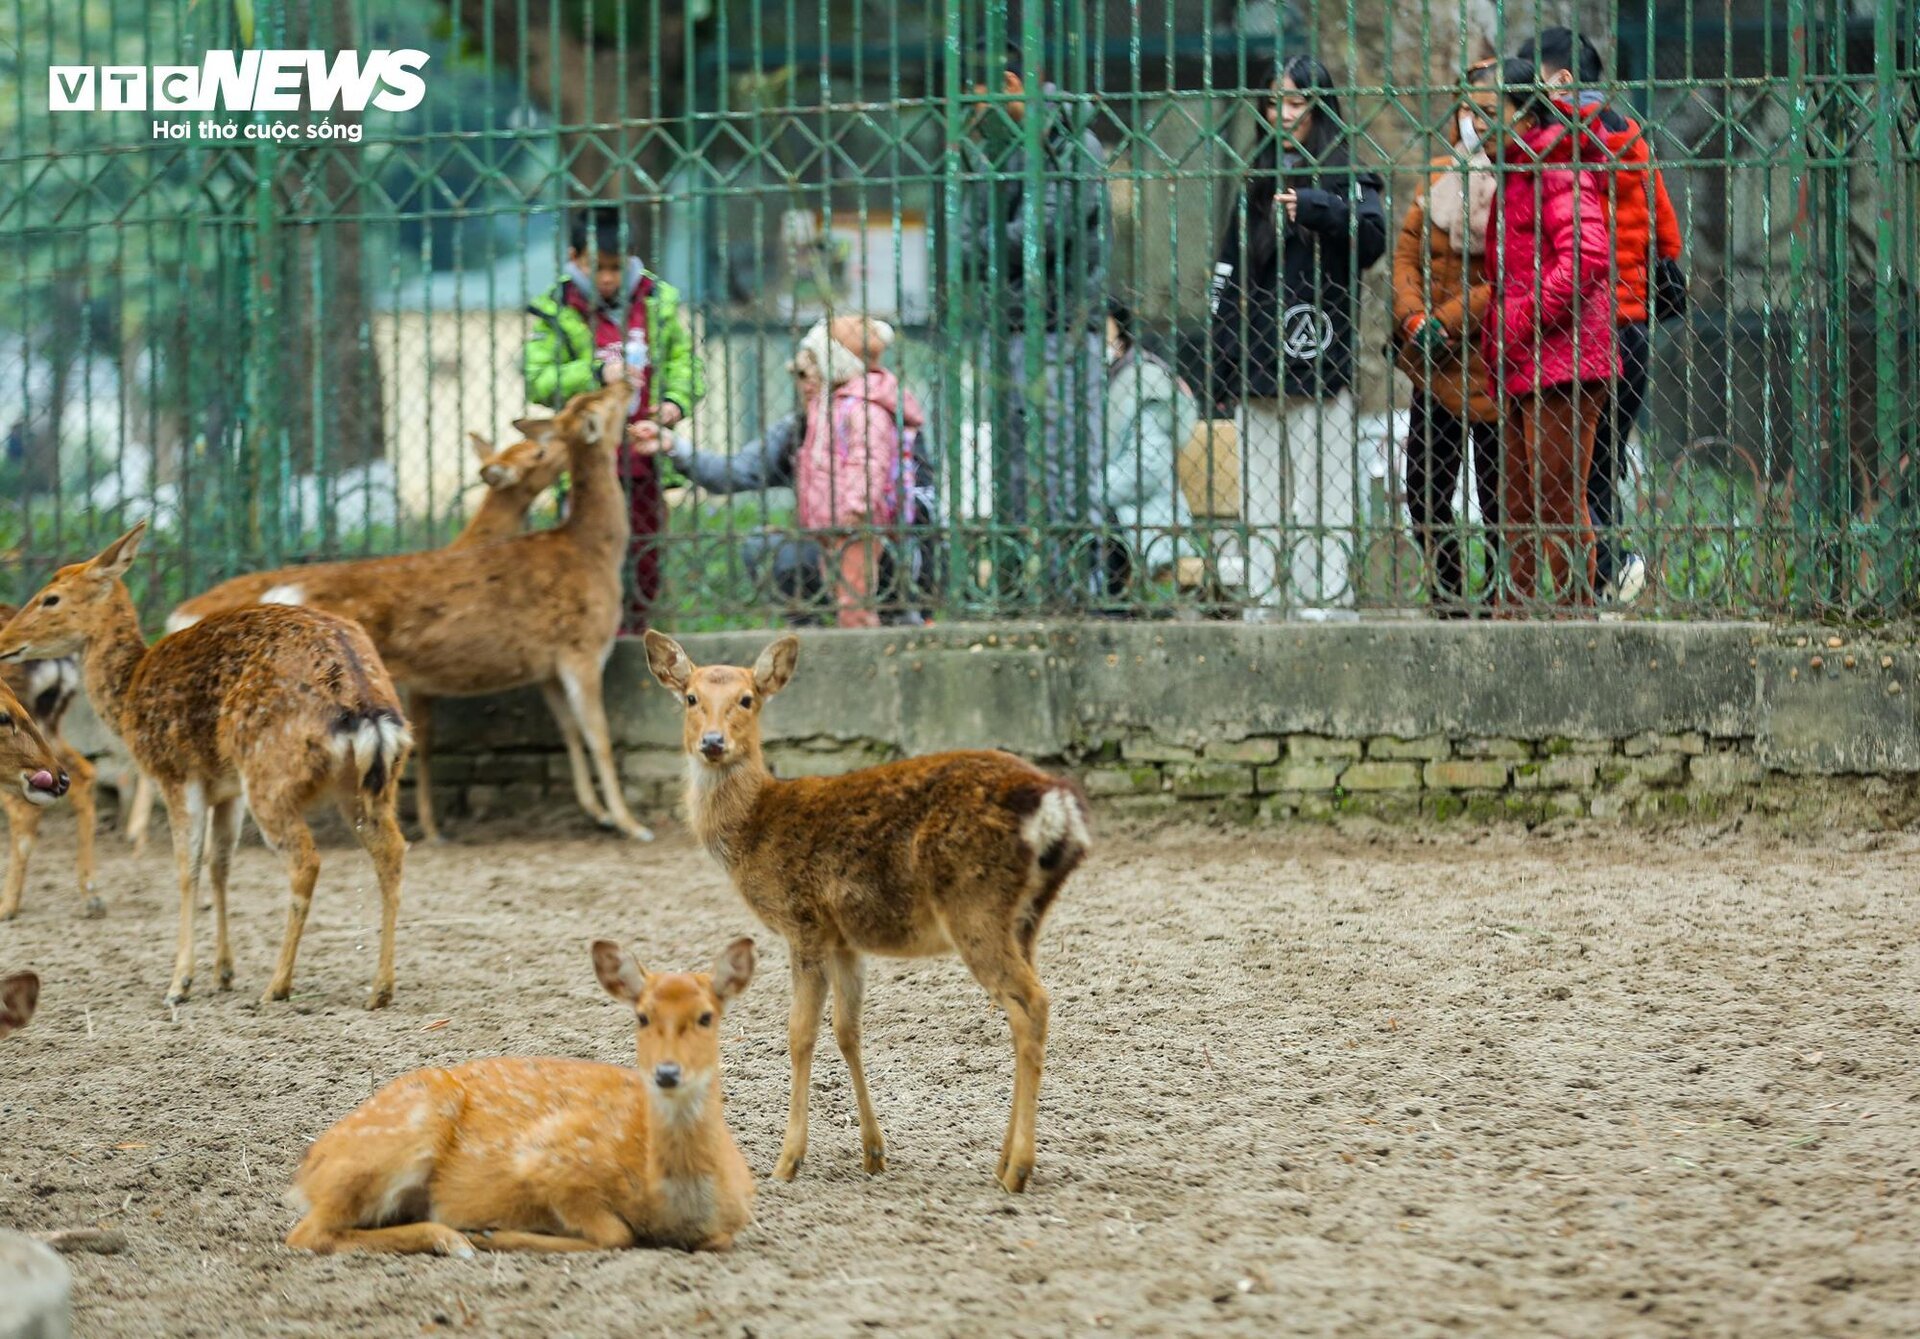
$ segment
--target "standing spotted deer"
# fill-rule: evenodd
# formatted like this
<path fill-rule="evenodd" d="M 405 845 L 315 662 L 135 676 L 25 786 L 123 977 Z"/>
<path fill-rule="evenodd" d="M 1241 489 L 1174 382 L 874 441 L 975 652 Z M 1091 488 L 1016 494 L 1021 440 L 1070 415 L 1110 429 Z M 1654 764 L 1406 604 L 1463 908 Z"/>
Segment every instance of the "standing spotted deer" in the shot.
<path fill-rule="evenodd" d="M 594 820 L 636 839 L 651 840 L 653 834 L 628 811 L 615 767 L 603 698 L 603 672 L 621 621 L 623 563 L 630 533 L 628 505 L 614 466 L 630 389 L 620 382 L 576 396 L 554 417 L 515 422 L 527 440 L 564 453 L 573 488 L 568 515 L 557 527 L 464 547 L 355 562 L 338 582 L 307 575 L 315 569 L 294 569 L 272 595 L 277 604 L 314 606 L 356 621 L 366 629 L 393 678 L 412 699 L 479 696 L 538 684 L 563 736 L 578 802 Z M 424 806 L 430 782 L 423 773 L 415 778 Z"/>
<path fill-rule="evenodd" d="M 194 970 L 194 911 L 202 859 L 210 846 L 220 988 L 230 988 L 234 971 L 226 918 L 228 875 L 245 803 L 262 835 L 286 859 L 291 888 L 285 937 L 266 999 L 283 1000 L 291 993 L 294 961 L 321 862 L 304 813 L 325 799 L 335 802 L 374 863 L 382 898 L 381 943 L 370 1008 L 386 1005 L 392 998 L 394 937 L 405 848 L 395 815 L 398 772 L 405 762 L 410 737 L 393 687 L 364 631 L 346 620 L 314 610 L 262 605 L 221 614 L 147 646 L 125 580 L 144 531 L 144 521 L 88 562 L 65 567 L 0 630 L 0 663 L 80 654 L 90 701 L 166 799 L 179 879 L 180 915 L 176 960 L 166 999 L 171 1005 L 188 998 Z"/>
<path fill-rule="evenodd" d="M 79 668 L 71 658 L 56 658 L 0 667 L 0 755 L 14 744 L 37 761 L 22 772 L 17 788 L 9 776 L 0 787 L 0 806 L 7 818 L 11 851 L 4 882 L 0 887 L 0 922 L 13 918 L 19 912 L 31 854 L 35 848 L 43 807 L 65 794 L 74 808 L 77 825 L 77 875 L 89 913 L 100 909 L 95 894 L 95 770 L 93 764 L 63 739 L 59 727 L 79 688 Z M 14 614 L 15 607 L 0 603 L 0 625 Z M 35 776 L 49 779 L 45 789 L 31 783 Z"/>
<path fill-rule="evenodd" d="M 235 577 L 177 606 L 167 618 L 167 632 L 178 631 L 216 613 L 257 604 L 304 604 L 356 618 L 354 603 L 360 591 L 384 578 L 381 558 L 287 567 Z M 497 452 L 485 438 L 468 434 L 487 492 L 462 532 L 438 553 L 452 553 L 521 534 L 530 507 L 554 484 L 568 462 L 565 446 L 551 436 L 518 441 Z M 419 818 L 425 839 L 435 842 L 440 836 L 433 809 L 428 753 L 432 707 L 431 695 L 417 689 L 407 693 L 406 710 L 416 738 L 413 760 Z M 151 807 L 152 784 L 142 775 L 135 789 L 127 835 L 141 850 Z M 569 736 L 569 746 L 577 751 L 577 740 Z M 584 769 L 576 760 L 576 774 Z"/>
<path fill-rule="evenodd" d="M 1007 1191 L 1021 1192 L 1033 1171 L 1036 1108 L 1048 1027 L 1050 997 L 1034 971 L 1035 940 L 1059 889 L 1090 850 L 1085 801 L 1076 786 L 1003 751 L 947 752 L 828 777 L 775 779 L 762 758 L 760 714 L 766 701 L 790 682 L 800 647 L 791 635 L 771 644 L 750 670 L 727 666 L 697 667 L 674 640 L 649 630 L 645 641 L 651 671 L 684 705 L 683 743 L 689 759 L 686 805 L 692 830 L 724 868 L 753 913 L 788 940 L 794 991 L 789 1024 L 792 1071 L 789 1118 L 775 1177 L 791 1180 L 805 1159 L 812 1055 L 829 984 L 835 996 L 833 1027 L 857 1100 L 866 1171 L 884 1171 L 886 1147 L 867 1091 L 860 1051 L 864 954 L 911 957 L 956 953 L 1009 1017 L 1016 1052 L 1012 1108 L 995 1175 Z"/>

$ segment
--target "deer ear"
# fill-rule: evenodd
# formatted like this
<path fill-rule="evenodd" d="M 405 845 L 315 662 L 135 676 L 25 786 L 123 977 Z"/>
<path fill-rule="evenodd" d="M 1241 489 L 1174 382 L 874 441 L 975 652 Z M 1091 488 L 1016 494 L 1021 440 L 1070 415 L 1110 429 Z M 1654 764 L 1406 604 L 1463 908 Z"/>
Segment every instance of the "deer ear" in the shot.
<path fill-rule="evenodd" d="M 638 963 L 614 941 L 596 940 L 591 948 L 597 979 L 609 995 L 629 1004 L 635 1004 L 644 990 L 645 973 Z"/>
<path fill-rule="evenodd" d="M 477 460 L 483 463 L 492 457 L 496 453 L 493 444 L 486 438 L 475 432 L 468 432 L 468 443 Z"/>
<path fill-rule="evenodd" d="M 753 671 L 754 687 L 764 697 L 770 697 L 785 687 L 794 673 L 799 647 L 798 639 L 791 634 L 777 640 L 766 648 L 757 659 Z"/>
<path fill-rule="evenodd" d="M 723 951 L 717 960 L 712 975 L 712 986 L 715 996 L 725 1002 L 740 994 L 750 982 L 756 963 L 753 939 L 744 937 L 736 940 Z"/>
<path fill-rule="evenodd" d="M 89 565 L 92 576 L 105 579 L 118 579 L 128 571 L 137 553 L 147 525 L 146 521 L 142 520 L 96 556 Z"/>
<path fill-rule="evenodd" d="M 685 693 L 696 667 L 677 642 L 653 629 L 647 629 L 644 638 L 650 671 L 661 685 L 676 693 Z"/>
<path fill-rule="evenodd" d="M 0 981 L 0 1039 L 24 1027 L 33 1016 L 37 1003 L 40 985 L 39 979 L 34 973 L 28 972 L 10 976 Z"/>
<path fill-rule="evenodd" d="M 544 441 L 552 438 L 556 433 L 555 419 L 550 418 L 522 418 L 513 421 L 512 427 L 524 437 L 538 441 Z"/>

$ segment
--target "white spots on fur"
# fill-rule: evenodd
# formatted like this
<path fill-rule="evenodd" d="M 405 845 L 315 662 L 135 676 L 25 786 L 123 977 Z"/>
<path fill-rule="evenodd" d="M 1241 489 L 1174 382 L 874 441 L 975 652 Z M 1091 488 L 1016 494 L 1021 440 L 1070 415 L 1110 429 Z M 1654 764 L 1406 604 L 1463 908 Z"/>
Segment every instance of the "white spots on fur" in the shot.
<path fill-rule="evenodd" d="M 264 604 L 300 606 L 305 604 L 305 596 L 303 588 L 297 584 L 288 583 L 274 586 L 263 593 L 259 602 Z"/>
<path fill-rule="evenodd" d="M 165 633 L 171 635 L 197 624 L 201 619 L 199 615 L 176 610 L 168 615 L 164 625 Z"/>

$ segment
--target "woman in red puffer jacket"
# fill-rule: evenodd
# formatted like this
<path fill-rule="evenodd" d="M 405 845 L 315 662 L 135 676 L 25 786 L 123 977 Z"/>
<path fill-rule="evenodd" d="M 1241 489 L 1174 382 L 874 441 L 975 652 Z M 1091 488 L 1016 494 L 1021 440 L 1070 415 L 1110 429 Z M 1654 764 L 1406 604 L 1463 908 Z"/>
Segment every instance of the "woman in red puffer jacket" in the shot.
<path fill-rule="evenodd" d="M 1485 128 L 1503 172 L 1487 237 L 1486 271 L 1494 293 L 1482 337 L 1482 352 L 1505 413 L 1503 549 L 1509 561 L 1505 606 L 1541 599 L 1539 550 L 1544 540 L 1555 604 L 1587 606 L 1593 603 L 1595 547 L 1586 498 L 1595 431 L 1619 371 L 1612 303 L 1612 254 L 1604 184 L 1588 166 L 1605 161 L 1606 150 L 1576 117 L 1550 101 L 1530 62 L 1510 59 L 1502 64 L 1499 118 Z"/>

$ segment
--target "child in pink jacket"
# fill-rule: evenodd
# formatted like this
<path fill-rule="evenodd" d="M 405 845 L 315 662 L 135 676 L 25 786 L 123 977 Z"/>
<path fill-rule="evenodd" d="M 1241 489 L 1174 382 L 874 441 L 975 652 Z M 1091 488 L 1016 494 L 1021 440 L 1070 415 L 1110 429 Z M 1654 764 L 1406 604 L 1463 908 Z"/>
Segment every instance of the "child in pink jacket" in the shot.
<path fill-rule="evenodd" d="M 1511 606 L 1545 595 L 1539 583 L 1539 547 L 1545 542 L 1554 598 L 1561 606 L 1593 604 L 1595 540 L 1586 499 L 1595 433 L 1619 370 L 1612 303 L 1612 255 L 1604 185 L 1588 165 L 1605 161 L 1607 151 L 1577 118 L 1549 101 L 1529 61 L 1504 61 L 1497 119 L 1485 127 L 1501 164 L 1502 178 L 1487 236 L 1486 270 L 1494 293 L 1482 335 L 1485 360 L 1505 414 L 1503 551 L 1508 555 L 1510 583 L 1501 602 Z"/>
<path fill-rule="evenodd" d="M 837 570 L 838 625 L 844 627 L 879 626 L 878 612 L 871 607 L 883 531 L 898 519 L 905 488 L 902 431 L 920 431 L 926 419 L 916 399 L 900 386 L 894 374 L 846 346 L 822 321 L 802 338 L 794 363 L 807 397 L 806 428 L 796 461 L 795 480 L 800 525 L 807 530 L 852 533 L 819 535 L 828 568 Z M 876 322 L 868 323 L 878 339 L 883 348 L 892 333 Z"/>

